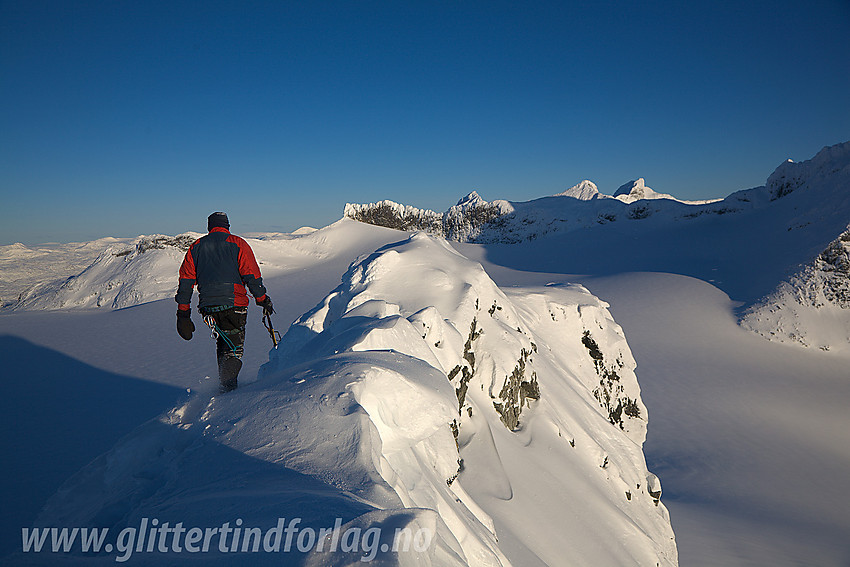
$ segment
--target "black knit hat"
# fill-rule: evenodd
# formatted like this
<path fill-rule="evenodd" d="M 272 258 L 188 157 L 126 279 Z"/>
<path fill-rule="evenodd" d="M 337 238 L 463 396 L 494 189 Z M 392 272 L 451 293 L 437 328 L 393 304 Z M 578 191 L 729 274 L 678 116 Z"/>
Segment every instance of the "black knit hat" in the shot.
<path fill-rule="evenodd" d="M 228 218 L 226 213 L 222 212 L 215 212 L 208 216 L 208 230 L 212 230 L 213 228 L 218 227 L 229 229 L 230 226 Z"/>

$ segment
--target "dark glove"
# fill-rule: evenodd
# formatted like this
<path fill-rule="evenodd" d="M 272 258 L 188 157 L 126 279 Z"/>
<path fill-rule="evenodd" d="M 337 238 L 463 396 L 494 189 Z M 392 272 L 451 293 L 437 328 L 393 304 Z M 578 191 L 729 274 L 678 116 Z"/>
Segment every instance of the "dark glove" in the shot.
<path fill-rule="evenodd" d="M 256 300 L 257 305 L 261 306 L 263 309 L 264 315 L 271 315 L 275 313 L 270 297 L 267 295 L 265 295 L 262 301 Z"/>
<path fill-rule="evenodd" d="M 186 340 L 191 340 L 195 327 L 191 319 L 191 314 L 189 310 L 177 310 L 177 331 L 182 338 Z"/>

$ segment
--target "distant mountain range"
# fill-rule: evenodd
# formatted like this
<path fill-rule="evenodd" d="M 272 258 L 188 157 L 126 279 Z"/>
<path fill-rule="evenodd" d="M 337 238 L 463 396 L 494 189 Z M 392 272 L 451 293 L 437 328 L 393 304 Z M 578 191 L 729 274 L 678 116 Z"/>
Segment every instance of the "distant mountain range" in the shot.
<path fill-rule="evenodd" d="M 402 230 L 422 230 L 459 242 L 485 244 L 490 260 L 520 269 L 536 271 L 548 269 L 593 274 L 632 271 L 659 271 L 690 275 L 713 283 L 744 304 L 742 324 L 772 340 L 789 341 L 826 350 L 850 344 L 850 264 L 848 246 L 850 223 L 850 141 L 824 148 L 812 159 L 797 163 L 789 160 L 779 165 L 762 186 L 736 192 L 721 200 L 689 202 L 651 190 L 642 178 L 622 185 L 613 196 L 601 194 L 595 184 L 586 180 L 559 194 L 524 202 L 486 201 L 473 191 L 442 214 L 388 201 L 369 204 L 346 204 L 344 215 L 359 221 Z M 523 257 L 542 247 L 550 250 L 547 263 L 527 262 Z"/>

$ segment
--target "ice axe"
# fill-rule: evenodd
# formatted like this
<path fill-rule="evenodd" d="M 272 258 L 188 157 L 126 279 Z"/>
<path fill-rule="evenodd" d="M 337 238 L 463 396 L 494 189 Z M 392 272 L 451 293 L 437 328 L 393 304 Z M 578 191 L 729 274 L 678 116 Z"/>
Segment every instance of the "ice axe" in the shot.
<path fill-rule="evenodd" d="M 280 333 L 274 329 L 271 318 L 269 313 L 264 313 L 262 320 L 263 324 L 269 333 L 275 349 L 277 349 L 280 341 L 281 337 Z"/>

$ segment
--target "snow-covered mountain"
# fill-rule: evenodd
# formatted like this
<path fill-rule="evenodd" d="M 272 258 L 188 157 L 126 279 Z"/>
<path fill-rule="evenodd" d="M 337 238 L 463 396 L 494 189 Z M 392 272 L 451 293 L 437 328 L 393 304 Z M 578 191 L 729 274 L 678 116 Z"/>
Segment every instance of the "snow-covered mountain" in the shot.
<path fill-rule="evenodd" d="M 152 301 L 173 297 L 176 289 L 175 275 L 188 248 L 202 233 L 188 232 L 176 236 L 158 235 L 145 235 L 132 239 L 102 239 L 83 245 L 74 245 L 75 255 L 64 261 L 58 260 L 62 253 L 58 251 L 41 252 L 39 248 L 32 248 L 19 244 L 2 247 L 0 261 L 6 256 L 14 266 L 26 265 L 26 269 L 16 271 L 16 280 L 7 282 L 8 287 L 22 288 L 16 300 L 8 302 L 5 307 L 14 310 L 46 310 L 76 308 L 98 308 L 119 309 Z M 286 266 L 301 262 L 306 258 L 320 259 L 332 254 L 331 248 L 339 243 L 327 243 L 325 232 L 311 237 L 317 230 L 305 227 L 292 233 L 258 233 L 244 236 L 263 259 L 259 261 L 264 274 L 274 275 Z M 47 272 L 60 275 L 64 270 L 64 277 L 44 277 Z"/>
<path fill-rule="evenodd" d="M 658 193 L 646 186 L 643 177 L 623 185 L 611 196 L 600 193 L 593 181 L 586 180 L 556 195 L 525 202 L 513 202 L 502 200 L 486 201 L 474 190 L 443 214 L 393 202 L 387 200 L 369 204 L 345 204 L 344 216 L 363 222 L 403 230 L 421 230 L 459 242 L 492 243 L 516 243 L 552 234 L 568 232 L 586 227 L 613 222 L 619 219 L 642 220 L 655 214 L 672 219 L 684 218 L 690 219 L 705 213 L 724 214 L 731 210 L 722 206 L 708 207 L 722 200 L 683 201 L 667 194 Z M 696 209 L 692 207 L 701 205 L 706 207 Z"/>
<path fill-rule="evenodd" d="M 59 285 L 69 277 L 78 274 L 87 267 L 107 248 L 123 249 L 132 245 L 132 240 L 108 237 L 84 243 L 46 244 L 35 246 L 27 246 L 21 243 L 0 246 L 0 306 L 13 305 L 21 299 L 22 294 L 38 283 L 46 286 Z"/>
<path fill-rule="evenodd" d="M 785 161 L 769 176 L 764 186 L 737 192 L 719 201 L 684 202 L 648 189 L 642 178 L 624 185 L 612 196 L 602 195 L 591 181 L 584 181 L 558 195 L 525 202 L 486 201 L 474 192 L 442 214 L 384 201 L 366 205 L 346 204 L 345 215 L 356 220 L 394 228 L 426 230 L 456 241 L 489 244 L 490 255 L 495 261 L 522 269 L 559 271 L 564 266 L 576 273 L 610 273 L 614 271 L 661 271 L 691 275 L 709 281 L 750 307 L 743 318 L 745 326 L 771 338 L 785 337 L 799 344 L 842 348 L 850 342 L 850 309 L 830 291 L 850 288 L 850 278 L 842 266 L 839 240 L 850 222 L 850 142 L 824 148 L 813 159 L 801 162 Z M 829 285 L 824 297 L 815 297 L 825 282 Z M 817 336 L 827 326 L 829 338 Z M 540 256 L 550 259 L 541 264 Z M 523 256 L 535 259 L 526 263 Z"/>
<path fill-rule="evenodd" d="M 832 207 L 837 205 L 841 214 L 846 213 L 846 196 L 850 165 L 850 142 L 825 148 L 812 159 L 799 164 L 789 160 L 779 166 L 769 177 L 765 186 L 736 192 L 724 199 L 696 201 L 682 201 L 668 194 L 659 193 L 646 186 L 643 177 L 624 184 L 611 196 L 600 193 L 594 182 L 586 180 L 556 195 L 524 202 L 512 202 L 503 200 L 485 201 L 474 191 L 442 214 L 388 201 L 369 204 L 346 204 L 344 216 L 363 222 L 404 230 L 423 230 L 461 242 L 492 243 L 515 243 L 535 239 L 545 235 L 569 232 L 607 223 L 650 220 L 652 224 L 681 224 L 709 215 L 734 215 L 742 218 L 755 209 L 771 209 L 774 202 L 796 192 L 810 193 L 806 210 L 815 211 L 824 206 Z"/>
<path fill-rule="evenodd" d="M 28 309 L 56 309 L 70 307 L 108 307 L 114 309 L 125 308 L 161 298 L 174 290 L 173 266 L 179 263 L 191 244 L 202 235 L 197 233 L 186 233 L 173 237 L 163 235 L 141 236 L 131 243 L 120 241 L 109 245 L 81 272 L 64 279 L 37 283 L 19 296 L 13 307 Z"/>
<path fill-rule="evenodd" d="M 778 286 L 776 290 L 745 310 L 740 321 L 743 326 L 769 339 L 828 350 L 835 348 L 847 349 L 850 344 L 850 226 L 809 264 Z"/>
<path fill-rule="evenodd" d="M 434 540 L 426 549 L 405 554 L 376 551 L 379 564 L 426 565 L 676 565 L 676 545 L 657 477 L 647 470 L 642 451 L 647 421 L 628 344 L 604 303 L 576 284 L 500 289 L 479 264 L 456 252 L 447 242 L 419 233 L 365 255 L 349 267 L 340 285 L 294 323 L 255 380 L 230 395 L 211 397 L 203 391 L 134 432 L 69 480 L 49 502 L 36 525 L 106 526 L 116 531 L 149 518 L 174 518 L 209 526 L 238 520 L 246 526 L 274 526 L 279 517 L 297 517 L 317 530 L 343 518 L 342 528 L 428 530 Z M 250 556 L 252 561 L 301 564 L 346 565 L 365 556 L 362 549 L 356 553 L 264 554 Z M 345 220 L 308 236 L 275 242 L 278 249 L 304 245 L 304 239 L 343 240 L 358 224 Z M 208 564 L 231 564 L 233 555 L 206 555 Z M 137 554 L 133 561 L 155 561 L 163 556 Z M 262 257 L 274 263 L 282 257 L 267 252 Z"/>

